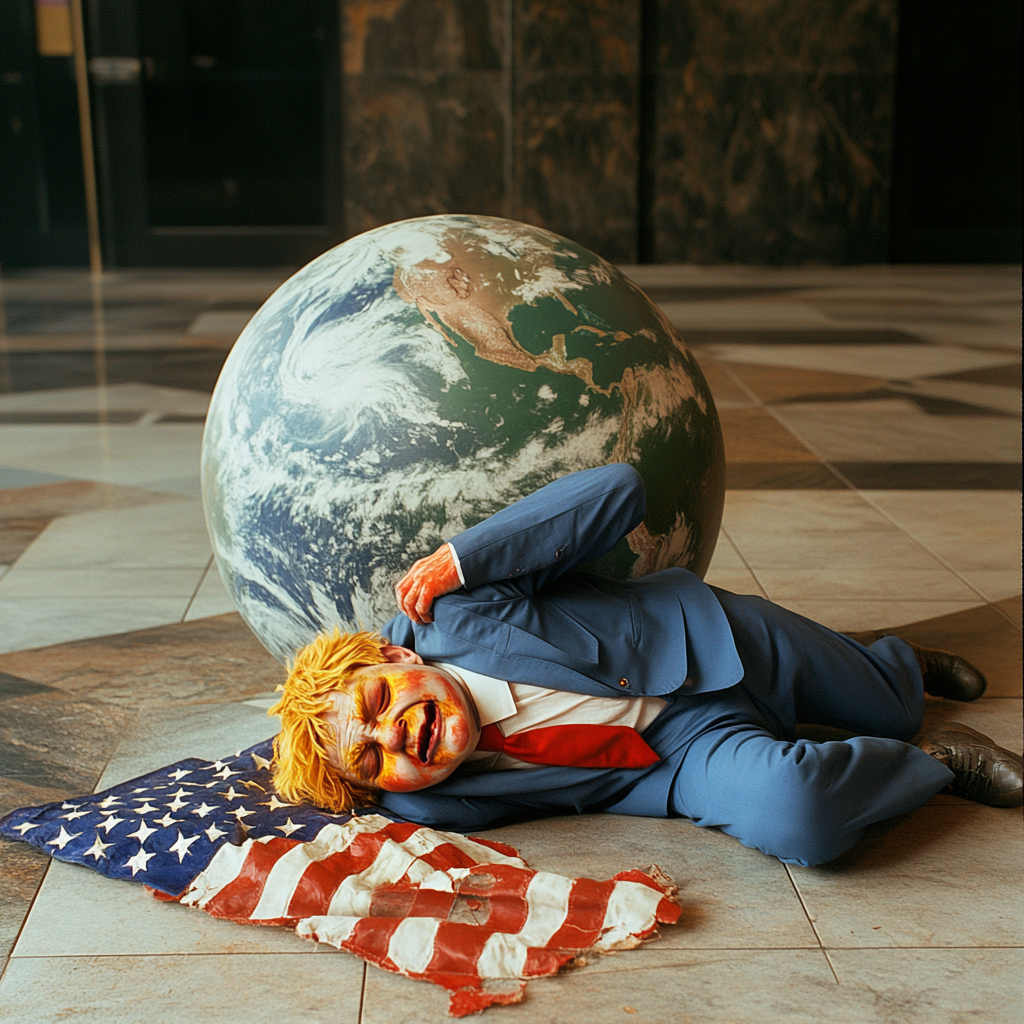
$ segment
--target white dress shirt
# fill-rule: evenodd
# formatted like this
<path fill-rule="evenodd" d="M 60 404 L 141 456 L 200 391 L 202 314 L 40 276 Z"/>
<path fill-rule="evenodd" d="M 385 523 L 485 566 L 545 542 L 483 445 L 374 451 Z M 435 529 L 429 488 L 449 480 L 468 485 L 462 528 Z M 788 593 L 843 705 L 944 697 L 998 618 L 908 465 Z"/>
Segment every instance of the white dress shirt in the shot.
<path fill-rule="evenodd" d="M 481 726 L 496 724 L 504 736 L 510 736 L 545 726 L 589 724 L 633 727 L 641 735 L 668 703 L 660 697 L 607 698 L 550 689 L 529 684 L 510 682 L 471 671 L 449 663 L 432 663 L 462 683 L 476 707 Z M 537 769 L 544 766 L 521 761 L 502 752 L 490 751 L 473 751 L 462 765 L 471 770 Z"/>

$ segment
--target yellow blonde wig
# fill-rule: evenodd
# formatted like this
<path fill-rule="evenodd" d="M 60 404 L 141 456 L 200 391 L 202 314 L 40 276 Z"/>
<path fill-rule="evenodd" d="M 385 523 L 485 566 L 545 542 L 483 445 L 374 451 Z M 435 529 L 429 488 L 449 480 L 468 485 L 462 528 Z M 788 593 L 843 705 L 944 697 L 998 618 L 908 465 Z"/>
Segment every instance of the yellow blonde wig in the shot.
<path fill-rule="evenodd" d="M 307 802 L 338 812 L 348 811 L 372 801 L 372 791 L 341 779 L 330 765 L 329 753 L 336 741 L 335 729 L 319 715 L 333 707 L 330 693 L 348 688 L 352 671 L 361 667 L 384 663 L 382 649 L 387 643 L 380 634 L 371 632 L 341 633 L 336 626 L 332 633 L 323 633 L 296 654 L 285 684 L 276 688 L 284 694 L 267 714 L 281 716 L 281 729 L 274 742 L 273 776 L 276 788 L 285 800 L 296 803 Z"/>

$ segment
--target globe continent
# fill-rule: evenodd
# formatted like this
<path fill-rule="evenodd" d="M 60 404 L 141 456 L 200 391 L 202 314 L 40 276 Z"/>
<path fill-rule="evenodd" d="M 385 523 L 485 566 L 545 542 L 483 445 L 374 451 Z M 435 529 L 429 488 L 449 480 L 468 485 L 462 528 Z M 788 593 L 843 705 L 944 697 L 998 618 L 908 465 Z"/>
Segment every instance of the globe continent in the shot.
<path fill-rule="evenodd" d="M 678 565 L 704 575 L 717 539 L 724 497 L 724 459 L 720 426 L 708 387 L 692 355 L 659 309 L 617 269 L 583 247 L 545 230 L 499 218 L 446 215 L 399 222 L 367 232 L 323 254 L 282 285 L 253 317 L 227 359 L 211 402 L 203 445 L 203 497 L 209 531 L 220 575 L 245 620 L 272 654 L 285 661 L 323 629 L 377 628 L 395 613 L 393 586 L 410 564 L 459 532 L 566 473 L 617 461 L 633 464 L 648 486 L 645 522 L 589 569 L 623 579 Z"/>

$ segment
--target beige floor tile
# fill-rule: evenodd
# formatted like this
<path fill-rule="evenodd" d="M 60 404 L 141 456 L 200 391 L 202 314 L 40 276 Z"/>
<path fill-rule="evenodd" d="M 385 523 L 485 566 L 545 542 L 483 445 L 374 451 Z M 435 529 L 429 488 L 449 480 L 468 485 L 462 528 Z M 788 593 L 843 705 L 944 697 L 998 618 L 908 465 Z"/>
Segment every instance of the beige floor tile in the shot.
<path fill-rule="evenodd" d="M 717 361 L 710 357 L 702 355 L 698 357 L 699 365 L 710 388 L 716 404 L 719 408 L 753 405 L 753 400 L 734 380 L 721 366 Z"/>
<path fill-rule="evenodd" d="M 921 733 L 931 732 L 953 721 L 965 724 L 992 738 L 997 744 L 1020 754 L 1024 745 L 1022 738 L 1021 697 L 993 697 L 987 695 L 974 702 L 964 703 L 926 696 Z M 963 808 L 966 802 L 950 794 L 938 794 L 929 804 L 948 804 Z"/>
<path fill-rule="evenodd" d="M 579 877 L 606 879 L 623 870 L 657 864 L 677 883 L 684 912 L 679 924 L 663 928 L 658 948 L 723 948 L 817 947 L 818 943 L 781 863 L 714 829 L 701 829 L 686 819 L 658 819 L 611 815 L 584 815 L 527 822 L 482 833 L 515 846 L 532 868 Z"/>
<path fill-rule="evenodd" d="M 917 394 L 963 402 L 1021 417 L 1021 389 L 966 381 L 922 380 L 900 388 Z"/>
<path fill-rule="evenodd" d="M 763 597 L 768 596 L 756 577 L 748 570 L 744 568 L 738 569 L 711 569 L 705 577 L 705 582 L 711 585 L 735 594 L 742 594 Z"/>
<path fill-rule="evenodd" d="M 772 345 L 768 346 L 729 344 L 707 345 L 709 353 L 721 361 L 825 371 L 891 379 L 905 379 L 1004 364 L 1007 360 L 1005 353 L 991 353 L 925 344 L 871 345 Z"/>
<path fill-rule="evenodd" d="M 745 568 L 745 563 L 724 528 L 720 532 L 709 568 L 709 571 L 740 569 Z"/>
<path fill-rule="evenodd" d="M 1019 629 L 1022 625 L 1022 604 L 1021 595 L 1014 597 L 998 601 L 997 606 L 1011 621 L 1015 622 Z"/>
<path fill-rule="evenodd" d="M 188 598 L 104 597 L 21 597 L 6 599 L 0 593 L 0 652 L 4 653 L 173 623 L 180 620 L 188 604 Z M 14 574 L 13 569 L 4 578 L 4 585 Z"/>
<path fill-rule="evenodd" d="M 992 808 L 962 800 L 955 804 L 928 806 L 910 814 L 883 833 L 866 838 L 844 856 L 822 867 L 793 869 L 791 874 L 824 945 L 828 948 L 869 946 L 970 947 L 1024 946 L 1024 845 L 1020 840 L 1020 811 Z"/>
<path fill-rule="evenodd" d="M 143 426 L 0 426 L 0 450 L 4 451 L 4 463 L 17 468 L 54 474 L 65 477 L 198 495 L 200 450 L 203 426 L 200 422 Z"/>
<path fill-rule="evenodd" d="M 809 950 L 741 952 L 737 951 L 670 951 L 652 947 L 591 959 L 587 965 L 555 977 L 530 981 L 522 1005 L 488 1008 L 483 1019 L 499 1024 L 607 1024 L 764 1024 L 771 1022 L 819 1024 L 822 1020 L 873 1021 L 878 1017 L 846 1016 L 847 996 L 836 983 L 822 952 Z M 448 994 L 437 987 L 414 983 L 383 971 L 368 969 L 363 1004 L 363 1024 L 440 1024 L 447 1019 Z"/>
<path fill-rule="evenodd" d="M 73 595 L 77 598 L 92 597 L 144 597 L 191 598 L 203 576 L 202 569 L 180 569 L 36 569 L 20 567 L 0 584 L 0 599 L 24 596 L 45 597 L 62 594 Z"/>
<path fill-rule="evenodd" d="M 905 329 L 936 343 L 946 345 L 956 345 L 984 349 L 1001 349 L 1020 352 L 1022 339 L 1020 324 L 1007 323 L 963 324 L 924 322 L 909 322 L 902 325 Z"/>
<path fill-rule="evenodd" d="M 1021 565 L 1021 544 L 1020 493 L 1008 491 L 869 491 L 864 494 L 910 534 L 916 537 L 957 569 L 965 573 L 970 569 L 1000 572 L 1019 572 Z"/>
<path fill-rule="evenodd" d="M 730 363 L 727 368 L 737 375 L 762 401 L 770 403 L 805 395 L 839 394 L 862 392 L 880 387 L 886 383 L 885 378 L 795 368 L 790 366 L 750 365 L 739 363 Z"/>
<path fill-rule="evenodd" d="M 185 616 L 185 621 L 235 612 L 237 607 L 225 588 L 215 564 L 210 564 L 194 599 Z"/>
<path fill-rule="evenodd" d="M 836 462 L 852 461 L 911 462 L 921 461 L 1014 462 L 1020 459 L 1020 422 L 1008 417 L 928 415 L 907 398 L 845 403 L 800 403 L 774 407 L 773 412 L 792 433 L 826 460 Z"/>
<path fill-rule="evenodd" d="M 832 326 L 833 320 L 804 303 L 787 301 L 783 299 L 748 299 L 727 301 L 661 302 L 660 307 L 671 322 L 682 332 L 685 339 L 687 329 L 781 329 Z"/>
<path fill-rule="evenodd" d="M 837 631 L 848 632 L 863 630 L 892 628 L 899 625 L 984 607 L 984 605 L 965 602 L 897 600 L 833 600 L 822 598 L 813 600 L 777 599 L 778 604 Z"/>
<path fill-rule="evenodd" d="M 1021 575 L 1019 570 L 999 571 L 967 569 L 961 571 L 966 581 L 989 601 L 995 603 L 1010 599 L 1020 594 L 1021 588 Z"/>
<path fill-rule="evenodd" d="M 842 569 L 792 569 L 758 568 L 756 577 L 772 600 L 852 599 L 977 601 L 980 596 L 953 573 L 945 569 L 895 569 L 879 566 Z"/>
<path fill-rule="evenodd" d="M 12 959 L 0 985 L 0 1013 L 19 1024 L 62 1024 L 69 1019 L 107 1024 L 145 1020 L 169 1024 L 250 1024 L 255 1019 L 314 1022 L 358 1021 L 364 964 L 350 955 L 320 956 L 281 954 L 214 955 L 197 956 L 88 957 Z"/>
<path fill-rule="evenodd" d="M 54 520 L 19 560 L 16 570 L 139 569 L 195 569 L 200 575 L 210 560 L 211 553 L 201 502 L 193 498 L 123 509 L 106 509 L 62 517 Z"/>
<path fill-rule="evenodd" d="M 1024 1013 L 1024 951 L 1017 949 L 907 950 L 834 950 L 830 956 L 842 983 L 841 989 L 853 1008 L 849 1019 L 856 1019 L 863 1012 L 863 1019 L 888 1024 L 957 1024 L 970 1021 L 988 1024 L 1018 1024 Z"/>
<path fill-rule="evenodd" d="M 19 957 L 143 956 L 177 954 L 315 953 L 321 946 L 304 941 L 287 928 L 246 925 L 214 918 L 201 910 L 155 899 L 142 885 L 110 879 L 81 866 L 53 861 L 37 895 L 12 956 Z"/>
<path fill-rule="evenodd" d="M 755 574 L 762 568 L 808 568 L 831 567 L 838 571 L 855 568 L 869 569 L 881 565 L 896 568 L 936 570 L 942 565 L 875 509 L 855 494 L 844 491 L 731 491 L 726 494 L 724 526 L 733 542 Z"/>

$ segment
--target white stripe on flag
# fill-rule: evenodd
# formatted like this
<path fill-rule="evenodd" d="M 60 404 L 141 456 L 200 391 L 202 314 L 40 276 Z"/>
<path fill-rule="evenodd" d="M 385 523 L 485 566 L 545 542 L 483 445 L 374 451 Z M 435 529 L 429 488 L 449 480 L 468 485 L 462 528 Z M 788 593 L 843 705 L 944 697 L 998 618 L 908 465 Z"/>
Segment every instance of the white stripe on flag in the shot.
<path fill-rule="evenodd" d="M 278 859 L 267 875 L 259 902 L 250 915 L 250 920 L 262 920 L 286 917 L 289 905 L 303 874 L 313 861 L 322 858 L 310 856 L 309 843 L 296 846 L 289 850 Z"/>
<path fill-rule="evenodd" d="M 248 840 L 238 847 L 229 843 L 222 846 L 214 855 L 207 867 L 190 884 L 187 894 L 180 899 L 181 903 L 187 905 L 197 905 L 202 908 L 226 886 L 235 880 L 242 871 L 249 852 L 255 842 L 268 842 L 272 837 L 268 836 L 258 840 Z"/>
<path fill-rule="evenodd" d="M 389 944 L 388 955 L 401 971 L 409 973 L 423 973 L 430 964 L 434 951 L 434 939 L 440 924 L 439 919 L 422 917 L 411 917 L 402 921 L 394 931 Z"/>
<path fill-rule="evenodd" d="M 372 863 L 361 872 L 347 877 L 336 891 L 328 909 L 328 916 L 341 915 L 369 916 L 371 900 L 376 889 L 397 882 L 404 876 L 415 859 L 403 846 L 389 839 L 385 841 Z"/>
<path fill-rule="evenodd" d="M 495 933 L 488 938 L 481 953 L 478 964 L 478 972 L 481 978 L 522 978 L 529 947 L 544 947 L 565 922 L 573 880 L 564 876 L 537 871 L 526 892 L 527 920 L 517 934 Z"/>
<path fill-rule="evenodd" d="M 296 932 L 299 936 L 330 944 L 340 949 L 342 945 L 350 936 L 362 919 L 358 917 L 334 916 L 318 916 L 300 920 L 297 925 Z"/>
<path fill-rule="evenodd" d="M 657 908 L 663 896 L 661 892 L 641 883 L 622 880 L 616 882 L 607 906 L 601 936 L 593 947 L 600 951 L 608 950 L 617 944 L 652 927 L 656 921 Z"/>

